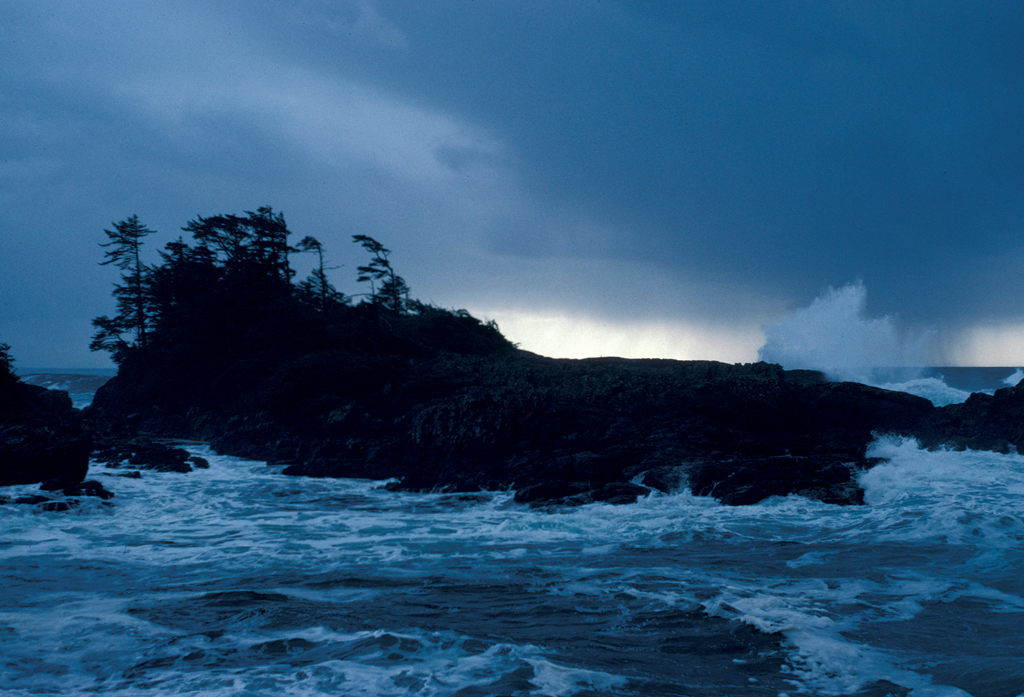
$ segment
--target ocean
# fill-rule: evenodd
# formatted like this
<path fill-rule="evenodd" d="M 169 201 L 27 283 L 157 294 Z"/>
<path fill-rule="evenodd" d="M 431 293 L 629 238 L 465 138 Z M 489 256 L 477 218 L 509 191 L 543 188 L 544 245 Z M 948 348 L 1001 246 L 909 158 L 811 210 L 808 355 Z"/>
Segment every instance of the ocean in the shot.
<path fill-rule="evenodd" d="M 211 465 L 188 474 L 145 472 L 137 480 L 94 464 L 90 476 L 117 494 L 111 501 L 88 500 L 72 512 L 44 512 L 28 506 L 0 505 L 0 693 L 7 695 L 71 694 L 154 695 L 402 695 L 480 697 L 487 695 L 865 695 L 1014 697 L 1024 692 L 1024 459 L 1015 454 L 922 451 L 913 440 L 881 439 L 872 444 L 872 454 L 889 460 L 860 475 L 868 505 L 843 508 L 789 496 L 733 509 L 685 492 L 651 496 L 629 506 L 590 505 L 543 512 L 514 504 L 510 492 L 451 494 L 391 493 L 374 481 L 292 478 L 263 463 L 218 455 L 199 442 L 184 445 Z M 926 375 L 888 377 L 947 400 L 954 390 L 997 389 L 1015 375 L 1015 368 L 936 370 Z"/>

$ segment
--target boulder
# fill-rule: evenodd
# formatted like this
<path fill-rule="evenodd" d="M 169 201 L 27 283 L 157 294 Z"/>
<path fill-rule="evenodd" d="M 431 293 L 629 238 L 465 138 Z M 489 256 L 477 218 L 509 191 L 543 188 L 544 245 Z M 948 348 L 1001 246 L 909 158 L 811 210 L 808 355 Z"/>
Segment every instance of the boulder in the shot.
<path fill-rule="evenodd" d="M 0 496 L 0 505 L 15 504 L 36 506 L 38 511 L 51 512 L 61 512 L 75 509 L 80 505 L 83 498 L 92 497 L 101 499 L 105 505 L 109 505 L 108 500 L 114 497 L 114 493 L 107 490 L 99 483 L 95 481 L 86 481 L 73 485 L 61 488 L 56 480 L 42 484 L 41 489 L 47 494 L 35 494 L 11 498 Z"/>
<path fill-rule="evenodd" d="M 63 486 L 70 486 L 83 481 L 88 472 L 89 456 L 92 448 L 90 436 L 83 427 L 79 413 L 74 409 L 67 393 L 26 384 L 20 381 L 0 381 L 0 486 L 38 483 L 54 481 Z"/>
<path fill-rule="evenodd" d="M 107 434 L 101 441 L 94 455 L 94 459 L 112 468 L 126 467 L 135 470 L 147 470 L 184 473 L 191 472 L 194 465 L 200 468 L 208 468 L 209 464 L 205 459 L 192 455 L 183 448 L 175 447 L 143 435 L 116 437 Z"/>
<path fill-rule="evenodd" d="M 958 449 L 988 450 L 1006 453 L 1013 449 L 1024 454 L 1024 383 L 1016 386 L 997 390 L 994 395 L 979 393 L 972 394 L 964 403 L 951 405 L 936 410 L 923 426 L 913 431 L 921 444 L 931 448 L 947 447 Z"/>
<path fill-rule="evenodd" d="M 800 495 L 827 503 L 847 505 L 864 503 L 863 492 L 857 485 L 853 476 L 853 465 L 831 457 L 817 457 L 780 455 L 771 457 L 725 458 L 706 461 L 689 468 L 689 483 L 693 494 L 713 496 L 728 505 L 748 505 L 757 503 L 772 496 Z"/>

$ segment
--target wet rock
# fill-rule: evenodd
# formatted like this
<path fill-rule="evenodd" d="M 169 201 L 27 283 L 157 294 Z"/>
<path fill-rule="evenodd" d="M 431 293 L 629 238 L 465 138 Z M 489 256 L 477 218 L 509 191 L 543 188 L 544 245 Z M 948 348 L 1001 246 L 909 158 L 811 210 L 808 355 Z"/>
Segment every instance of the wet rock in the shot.
<path fill-rule="evenodd" d="M 83 427 L 79 413 L 74 409 L 67 392 L 55 391 L 13 380 L 0 381 L 0 486 L 39 483 L 51 480 L 58 480 L 70 484 L 83 481 L 88 471 L 89 453 L 92 449 L 90 436 Z"/>
<path fill-rule="evenodd" d="M 964 403 L 951 405 L 936 410 L 924 426 L 913 433 L 923 446 L 932 448 L 949 447 L 955 449 L 966 449 L 987 450 L 1004 453 L 1014 451 L 1024 453 L 1024 383 L 1016 386 L 998 390 L 992 395 L 977 393 L 971 395 Z"/>
<path fill-rule="evenodd" d="M 887 680 L 880 680 L 870 683 L 851 695 L 851 697 L 907 697 L 912 691 L 911 689 L 898 685 Z"/>
<path fill-rule="evenodd" d="M 643 485 L 664 494 L 674 493 L 680 490 L 686 483 L 679 466 L 671 467 L 662 466 L 650 470 L 646 470 L 641 473 L 642 481 Z"/>
<path fill-rule="evenodd" d="M 114 493 L 107 490 L 97 481 L 89 480 L 75 486 L 67 487 L 61 489 L 61 493 L 68 497 L 80 497 L 87 496 L 100 498 L 102 500 L 108 500 L 114 497 Z"/>
<path fill-rule="evenodd" d="M 595 487 L 590 482 L 568 482 L 552 481 L 542 484 L 534 485 L 517 490 L 514 499 L 517 503 L 528 504 L 535 507 L 542 507 L 555 505 L 574 506 L 597 502 L 619 505 L 633 503 L 639 498 L 650 494 L 652 489 L 629 482 L 612 482 Z"/>
<path fill-rule="evenodd" d="M 644 497 L 650 494 L 651 490 L 643 486 L 629 482 L 613 482 L 605 485 L 590 494 L 595 501 L 616 505 L 635 503 L 639 498 Z"/>
<path fill-rule="evenodd" d="M 185 449 L 171 446 L 144 436 L 134 436 L 123 438 L 112 437 L 108 435 L 102 439 L 100 446 L 93 455 L 94 459 L 112 468 L 127 467 L 134 469 L 185 473 L 192 471 L 192 464 L 198 467 L 209 466 L 205 459 L 192 455 Z"/>
<path fill-rule="evenodd" d="M 850 505 L 863 504 L 863 492 L 854 482 L 852 464 L 827 459 L 783 455 L 772 457 L 728 458 L 703 462 L 690 469 L 690 486 L 693 494 L 713 496 L 726 505 L 752 505 L 772 496 L 801 495 L 827 503 Z"/>
<path fill-rule="evenodd" d="M 99 498 L 105 503 L 114 497 L 114 493 L 107 490 L 99 483 L 95 481 L 86 481 L 74 485 L 61 487 L 61 483 L 58 479 L 42 484 L 41 489 L 49 494 L 37 494 L 22 496 L 11 499 L 4 497 L 0 497 L 0 504 L 15 504 L 35 506 L 37 510 L 45 512 L 61 512 L 71 510 L 79 507 L 82 498 L 91 497 Z"/>
<path fill-rule="evenodd" d="M 517 490 L 514 499 L 516 503 L 538 506 L 557 504 L 572 505 L 580 505 L 594 501 L 591 495 L 592 488 L 588 482 L 567 482 L 555 480 L 521 488 Z"/>
<path fill-rule="evenodd" d="M 50 497 L 39 495 L 30 495 L 15 498 L 12 503 L 27 505 L 34 505 L 42 503 L 49 503 L 54 500 Z"/>

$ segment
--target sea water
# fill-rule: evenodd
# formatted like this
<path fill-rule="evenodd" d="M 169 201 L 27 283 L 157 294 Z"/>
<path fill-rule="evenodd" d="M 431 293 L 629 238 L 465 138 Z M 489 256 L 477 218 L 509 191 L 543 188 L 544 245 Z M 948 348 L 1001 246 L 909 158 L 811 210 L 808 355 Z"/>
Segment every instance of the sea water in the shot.
<path fill-rule="evenodd" d="M 1024 695 L 1024 460 L 1016 454 L 922 451 L 913 440 L 880 439 L 869 453 L 887 461 L 860 475 L 868 505 L 844 508 L 789 496 L 746 507 L 728 507 L 688 493 L 656 494 L 628 506 L 593 505 L 544 511 L 516 505 L 508 491 L 459 495 L 390 493 L 375 481 L 290 478 L 263 463 L 220 456 L 199 443 L 186 446 L 211 464 L 190 474 L 144 472 L 138 480 L 94 464 L 89 475 L 117 494 L 111 502 L 87 499 L 74 511 L 55 513 L 23 505 L 0 506 L 0 690 L 1 694 L 224 695 L 883 695 Z"/>

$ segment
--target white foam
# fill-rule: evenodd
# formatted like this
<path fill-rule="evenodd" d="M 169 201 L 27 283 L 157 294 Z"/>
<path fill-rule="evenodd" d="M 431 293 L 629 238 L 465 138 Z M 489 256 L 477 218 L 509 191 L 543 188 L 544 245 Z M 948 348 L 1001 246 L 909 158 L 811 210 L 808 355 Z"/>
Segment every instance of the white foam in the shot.
<path fill-rule="evenodd" d="M 5 536 L 0 547 L 0 562 L 39 568 L 56 561 L 85 569 L 111 569 L 141 605 L 178 601 L 212 575 L 258 579 L 282 573 L 315 576 L 329 569 L 417 578 L 438 574 L 477 582 L 482 572 L 531 579 L 539 572 L 536 593 L 617 607 L 616 597 L 639 601 L 652 611 L 691 606 L 769 631 L 782 631 L 789 640 L 791 677 L 800 691 L 840 693 L 885 678 L 925 695 L 942 693 L 927 677 L 901 664 L 901 656 L 870 630 L 879 623 L 914 622 L 930 603 L 978 599 L 994 613 L 1024 612 L 1024 590 L 1001 554 L 1024 542 L 1024 458 L 987 453 L 927 453 L 910 440 L 876 441 L 869 454 L 890 459 L 861 476 L 869 506 L 837 507 L 797 497 L 775 498 L 754 506 L 732 508 L 688 493 L 645 498 L 633 506 L 589 505 L 549 514 L 513 504 L 507 491 L 465 505 L 441 494 L 403 494 L 380 491 L 374 481 L 291 479 L 257 463 L 217 456 L 200 447 L 211 468 L 187 474 L 144 472 L 141 479 L 101 478 L 116 493 L 114 513 L 94 511 L 46 520 L 13 506 L 0 507 Z M 264 666 L 188 672 L 179 667 L 146 669 L 163 682 L 151 692 L 285 694 L 356 694 L 357 683 L 390 694 L 404 690 L 418 694 L 450 694 L 456 685 L 486 686 L 522 670 L 518 689 L 553 694 L 614 689 L 621 677 L 569 664 L 525 642 L 464 651 L 465 636 L 438 637 L 405 627 L 388 627 L 388 634 L 413 636 L 422 646 L 408 664 L 331 658 L 303 668 Z M 140 662 L 210 650 L 208 637 L 187 637 L 134 618 L 104 589 L 38 597 L 51 611 L 8 605 L 0 615 L 0 647 L 14 647 L 17 661 L 31 677 L 38 647 L 75 643 L 76 649 L 39 656 L 52 672 L 29 678 L 34 688 L 73 692 L 95 685 L 97 645 Z M 279 638 L 354 644 L 368 635 L 312 626 L 281 634 L 238 621 L 224 640 L 236 649 Z M 377 601 L 375 588 L 308 586 L 299 591 L 284 585 L 274 592 L 325 602 L 367 604 Z M 129 695 L 137 687 L 112 681 L 102 687 Z M 139 588 L 161 588 L 160 600 L 135 591 Z M 17 642 L 3 636 L 5 625 L 17 634 Z M 97 468 L 95 476 L 122 472 Z M 910 559 L 919 544 L 928 552 Z"/>
<path fill-rule="evenodd" d="M 854 693 L 877 681 L 886 680 L 910 689 L 912 695 L 949 696 L 967 694 L 954 687 L 934 684 L 929 675 L 911 670 L 901 665 L 905 660 L 902 656 L 847 638 L 846 633 L 856 629 L 863 618 L 836 615 L 834 608 L 846 606 L 865 606 L 864 614 L 888 622 L 906 621 L 913 618 L 922 608 L 917 599 L 940 596 L 949 601 L 960 592 L 971 594 L 966 588 L 947 595 L 951 585 L 940 581 L 918 578 L 888 580 L 876 583 L 860 580 L 820 582 L 813 581 L 762 580 L 762 586 L 752 583 L 734 583 L 720 595 L 703 603 L 710 615 L 743 621 L 765 632 L 781 632 L 793 648 L 785 669 L 799 693 L 840 695 Z M 869 609 L 866 605 L 867 598 L 873 598 L 878 605 Z"/>
<path fill-rule="evenodd" d="M 913 333 L 900 331 L 895 316 L 865 317 L 867 292 L 861 281 L 835 289 L 830 287 L 807 307 L 795 310 L 775 324 L 762 327 L 767 339 L 758 354 L 760 360 L 778 363 L 789 369 L 799 368 L 821 370 L 832 379 L 870 383 L 875 379 L 874 370 L 880 367 L 922 367 L 926 365 L 932 332 Z"/>
<path fill-rule="evenodd" d="M 627 680 L 623 677 L 597 671 L 567 668 L 543 659 L 535 658 L 526 660 L 534 671 L 534 676 L 529 682 L 541 690 L 542 695 L 554 697 L 567 697 L 582 691 L 604 690 L 626 684 Z"/>
<path fill-rule="evenodd" d="M 874 385 L 885 389 L 909 393 L 929 399 L 936 406 L 943 406 L 962 403 L 970 396 L 970 392 L 951 387 L 941 379 L 933 377 L 926 378 L 916 378 L 908 381 L 892 383 L 884 382 Z"/>
<path fill-rule="evenodd" d="M 1017 368 L 1014 373 L 1007 377 L 1002 382 L 1008 386 L 1012 387 L 1018 385 L 1024 377 L 1024 372 L 1021 368 Z"/>

